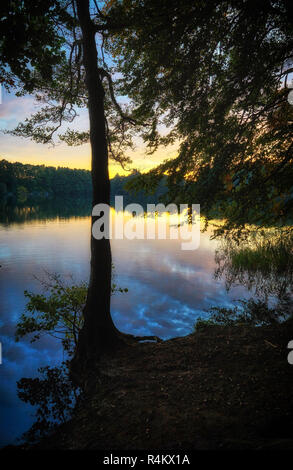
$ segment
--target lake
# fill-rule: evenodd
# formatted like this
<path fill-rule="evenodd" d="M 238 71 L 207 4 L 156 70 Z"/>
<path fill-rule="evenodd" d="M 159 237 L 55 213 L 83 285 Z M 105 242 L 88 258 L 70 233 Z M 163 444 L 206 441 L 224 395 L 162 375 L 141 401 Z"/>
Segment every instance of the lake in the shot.
<path fill-rule="evenodd" d="M 15 343 L 14 337 L 16 324 L 25 307 L 24 290 L 42 292 L 42 287 L 38 279 L 44 278 L 46 272 L 60 274 L 69 281 L 72 275 L 74 284 L 87 279 L 89 272 L 89 251 L 90 225 L 89 208 L 87 204 L 80 205 L 77 200 L 76 206 L 62 208 L 62 205 L 26 206 L 2 210 L 0 221 L 0 338 L 2 345 L 2 363 L 0 367 L 1 386 L 0 393 L 0 445 L 12 443 L 33 423 L 33 408 L 18 399 L 16 391 L 16 381 L 23 377 L 36 377 L 38 367 L 58 364 L 62 359 L 62 350 L 54 338 L 44 337 L 39 341 L 31 343 L 27 338 Z M 215 280 L 215 252 L 221 242 L 210 239 L 211 230 L 200 234 L 200 247 L 193 251 L 182 251 L 180 240 L 111 240 L 116 285 L 129 289 L 128 293 L 117 293 L 112 298 L 112 314 L 115 324 L 120 330 L 138 335 L 157 335 L 164 339 L 190 334 L 197 318 L 207 316 L 206 310 L 214 306 L 232 306 L 234 299 L 251 297 L 249 291 L 241 285 L 232 287 L 227 293 L 224 279 Z"/>

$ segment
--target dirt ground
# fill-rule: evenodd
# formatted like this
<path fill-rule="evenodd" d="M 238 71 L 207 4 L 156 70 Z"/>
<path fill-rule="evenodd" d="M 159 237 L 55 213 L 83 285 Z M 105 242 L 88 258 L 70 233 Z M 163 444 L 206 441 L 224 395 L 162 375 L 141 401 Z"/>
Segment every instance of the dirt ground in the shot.
<path fill-rule="evenodd" d="M 44 449 L 121 449 L 191 449 L 195 450 L 214 449 L 293 449 L 293 365 L 288 364 L 288 343 L 293 337 L 293 324 L 288 322 L 275 327 L 221 326 L 208 326 L 191 335 L 158 343 L 139 343 L 134 346 L 125 348 L 116 355 L 104 357 L 97 369 L 92 372 L 92 388 L 87 397 L 76 411 L 73 419 L 58 429 L 56 434 L 42 442 L 38 447 Z"/>

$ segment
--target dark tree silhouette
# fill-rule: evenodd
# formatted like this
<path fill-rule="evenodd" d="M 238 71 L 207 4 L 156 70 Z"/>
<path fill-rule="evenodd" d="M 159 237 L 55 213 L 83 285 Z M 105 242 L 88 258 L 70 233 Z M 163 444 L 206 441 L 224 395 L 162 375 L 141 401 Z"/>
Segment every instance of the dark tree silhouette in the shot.
<path fill-rule="evenodd" d="M 119 343 L 119 336 L 111 318 L 110 309 L 111 279 L 111 270 L 112 264 L 110 243 L 109 239 L 103 238 L 98 240 L 91 236 L 91 262 L 89 288 L 84 313 L 84 325 L 80 334 L 75 357 L 72 363 L 72 370 L 78 368 L 81 363 L 99 355 L 104 348 L 112 348 Z M 110 185 L 108 169 L 108 151 L 105 124 L 104 97 L 105 95 L 98 67 L 95 37 L 96 32 L 95 26 L 90 17 L 89 8 L 89 1 L 77 0 L 77 13 L 82 33 L 83 55 L 83 62 L 85 70 L 85 77 L 88 94 L 88 104 L 90 127 L 90 137 L 92 161 L 93 206 L 99 203 L 110 204 Z M 96 217 L 92 217 L 93 224 Z"/>
<path fill-rule="evenodd" d="M 51 0 L 46 7 L 42 6 L 41 13 L 45 18 L 44 35 L 35 54 L 27 46 L 26 41 L 35 41 L 40 33 L 39 27 L 34 26 L 38 13 L 34 8 L 32 13 L 29 1 L 16 5 L 6 2 L 7 16 L 4 21 L 7 32 L 19 21 L 28 23 L 30 36 L 26 36 L 22 43 L 22 47 L 14 53 L 11 48 L 8 54 L 9 44 L 7 38 L 1 45 L 5 53 L 3 67 L 8 66 L 9 71 L 5 83 L 7 87 L 16 85 L 14 79 L 20 80 L 23 90 L 36 93 L 39 100 L 45 104 L 42 109 L 11 132 L 14 135 L 31 138 L 37 142 L 47 143 L 51 142 L 63 123 L 73 121 L 77 114 L 75 107 L 84 106 L 88 108 L 90 127 L 89 132 L 76 132 L 69 129 L 58 137 L 70 145 L 77 145 L 91 141 L 93 206 L 99 203 L 110 205 L 110 185 L 108 169 L 109 154 L 123 165 L 130 161 L 120 150 L 130 145 L 130 126 L 137 124 L 116 101 L 113 82 L 104 56 L 98 57 L 96 33 L 99 33 L 103 41 L 103 34 L 123 27 L 112 19 L 110 24 L 95 2 L 95 14 L 91 11 L 90 2 L 86 0 L 76 0 L 64 5 L 62 1 Z M 112 261 L 110 243 L 108 239 L 97 240 L 91 235 L 91 257 L 90 278 L 86 303 L 84 310 L 84 324 L 80 334 L 75 356 L 72 361 L 72 373 L 77 381 L 81 381 L 83 373 L 87 371 L 91 362 L 97 359 L 104 350 L 118 347 L 140 339 L 118 331 L 113 323 L 110 312 L 111 276 Z M 47 45 L 52 52 L 52 65 L 46 72 L 41 51 Z M 98 47 L 103 51 L 103 44 Z M 92 217 L 93 224 L 96 217 Z"/>

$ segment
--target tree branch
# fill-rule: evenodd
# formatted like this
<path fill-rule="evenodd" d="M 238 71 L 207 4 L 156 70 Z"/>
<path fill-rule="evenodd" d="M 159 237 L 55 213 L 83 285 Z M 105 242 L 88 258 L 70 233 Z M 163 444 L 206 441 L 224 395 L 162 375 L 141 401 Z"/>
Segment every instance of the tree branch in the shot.
<path fill-rule="evenodd" d="M 112 78 L 109 72 L 102 68 L 98 68 L 100 75 L 101 73 L 102 78 L 106 78 L 108 82 L 109 91 L 110 93 L 111 99 L 116 109 L 123 120 L 135 125 L 139 124 L 136 120 L 129 116 L 125 115 L 123 111 L 117 101 L 115 97 Z"/>

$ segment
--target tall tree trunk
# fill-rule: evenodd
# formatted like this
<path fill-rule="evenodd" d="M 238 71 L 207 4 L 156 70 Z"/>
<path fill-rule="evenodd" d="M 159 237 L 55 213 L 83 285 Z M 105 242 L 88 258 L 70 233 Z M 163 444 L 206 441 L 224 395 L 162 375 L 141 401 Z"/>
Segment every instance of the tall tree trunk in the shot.
<path fill-rule="evenodd" d="M 90 361 L 104 350 L 113 347 L 118 341 L 118 332 L 113 324 L 110 312 L 111 282 L 111 270 L 112 266 L 110 241 L 106 239 L 96 240 L 91 234 L 91 256 L 90 279 L 86 303 L 84 311 L 84 325 L 80 333 L 75 357 L 72 362 L 73 366 L 83 367 Z M 108 153 L 106 137 L 104 107 L 104 92 L 100 75 L 98 71 L 96 42 L 95 41 L 95 29 L 90 17 L 88 0 L 76 0 L 77 14 L 82 32 L 83 50 L 83 63 L 85 68 L 86 82 L 88 93 L 88 104 L 90 127 L 90 137 L 92 161 L 93 206 L 99 203 L 110 204 L 110 185 L 108 169 Z M 92 225 L 96 218 L 92 216 Z"/>

